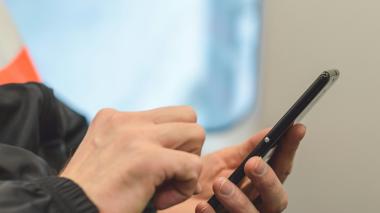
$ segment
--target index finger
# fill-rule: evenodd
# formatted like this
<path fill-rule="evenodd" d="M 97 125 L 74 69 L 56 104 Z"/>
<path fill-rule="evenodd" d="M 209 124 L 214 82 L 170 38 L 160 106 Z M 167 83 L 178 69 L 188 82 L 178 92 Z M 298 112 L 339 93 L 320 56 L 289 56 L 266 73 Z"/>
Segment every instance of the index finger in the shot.
<path fill-rule="evenodd" d="M 296 124 L 287 131 L 278 147 L 276 149 L 273 155 L 268 163 L 273 169 L 281 182 L 284 182 L 287 177 L 290 173 L 292 168 L 294 158 L 298 147 L 306 132 L 305 126 L 301 124 Z"/>
<path fill-rule="evenodd" d="M 156 133 L 152 139 L 152 141 L 159 141 L 161 145 L 162 145 L 166 148 L 174 149 L 196 154 L 200 155 L 202 147 L 204 143 L 206 137 L 206 133 L 203 127 L 197 124 L 193 123 L 165 123 L 167 124 L 156 125 L 154 130 L 158 132 Z"/>
<path fill-rule="evenodd" d="M 241 144 L 219 151 L 219 155 L 224 161 L 225 162 L 228 169 L 236 169 L 248 155 L 251 151 L 252 152 L 257 145 L 265 136 L 268 132 L 269 132 L 270 128 L 267 128 L 260 131 L 245 142 Z"/>
<path fill-rule="evenodd" d="M 146 114 L 147 119 L 151 121 L 156 124 L 160 124 L 167 123 L 176 122 L 193 123 L 197 122 L 197 115 L 194 109 L 190 106 L 173 106 L 169 107 L 164 107 L 151 110 L 143 112 Z"/>

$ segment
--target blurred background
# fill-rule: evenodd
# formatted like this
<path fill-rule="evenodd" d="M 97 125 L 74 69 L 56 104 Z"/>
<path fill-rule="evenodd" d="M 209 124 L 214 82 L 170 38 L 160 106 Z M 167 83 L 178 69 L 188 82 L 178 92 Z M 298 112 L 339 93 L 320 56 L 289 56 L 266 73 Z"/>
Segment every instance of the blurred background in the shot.
<path fill-rule="evenodd" d="M 194 106 L 199 113 L 200 121 L 210 131 L 228 127 L 250 112 L 256 97 L 256 72 L 259 38 L 260 13 L 261 9 L 259 0 L 212 0 L 208 1 L 196 0 L 177 1 L 171 0 L 115 0 L 111 1 L 39 0 L 28 2 L 21 0 L 5 1 L 44 81 L 53 88 L 67 102 L 90 118 L 101 108 L 107 106 L 129 111 L 148 109 L 160 106 L 185 104 Z"/>
<path fill-rule="evenodd" d="M 380 118 L 380 39 L 380 2 L 373 0 L 354 1 L 336 0 L 289 0 L 285 1 L 233 0 L 184 1 L 164 0 L 120 0 L 108 1 L 38 0 L 32 1 L 10 0 L 4 2 L 32 56 L 43 81 L 55 89 L 58 96 L 91 119 L 97 110 L 107 106 L 125 110 L 138 110 L 166 105 L 189 104 L 195 107 L 199 113 L 201 123 L 206 126 L 209 134 L 205 146 L 205 153 L 230 145 L 242 142 L 261 128 L 273 126 L 281 116 L 323 70 L 337 68 L 341 70 L 341 78 L 308 114 L 303 121 L 307 127 L 308 131 L 298 153 L 292 174 L 286 184 L 290 200 L 288 212 L 302 213 L 337 212 L 379 212 L 380 186 L 380 126 L 377 122 Z M 9 48 L 9 44 L 0 44 L 4 47 Z"/>

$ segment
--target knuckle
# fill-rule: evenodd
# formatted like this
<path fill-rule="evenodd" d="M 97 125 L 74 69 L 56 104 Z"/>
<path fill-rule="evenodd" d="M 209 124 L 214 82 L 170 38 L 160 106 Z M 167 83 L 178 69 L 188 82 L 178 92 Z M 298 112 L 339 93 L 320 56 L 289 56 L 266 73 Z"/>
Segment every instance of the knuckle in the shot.
<path fill-rule="evenodd" d="M 190 152 L 200 154 L 206 137 L 206 132 L 204 128 L 197 124 L 195 124 L 190 128 L 191 134 L 190 138 L 193 140 L 187 142 L 192 142 L 187 144 L 192 148 L 189 150 Z"/>
<path fill-rule="evenodd" d="M 99 110 L 96 115 L 94 120 L 100 120 L 107 119 L 113 115 L 113 114 L 117 112 L 115 109 L 109 108 L 104 108 L 100 110 Z"/>
<path fill-rule="evenodd" d="M 231 210 L 234 210 L 231 212 L 252 212 L 253 204 L 246 196 L 244 193 L 237 188 L 235 188 L 230 196 L 225 198 L 230 200 L 229 202 L 228 200 Z"/>
<path fill-rule="evenodd" d="M 186 115 L 188 116 L 189 121 L 196 122 L 197 122 L 197 114 L 195 109 L 191 106 L 183 106 L 184 111 L 186 111 Z"/>
<path fill-rule="evenodd" d="M 110 120 L 110 124 L 111 124 L 113 128 L 117 128 L 130 122 L 132 122 L 130 116 L 131 118 L 131 113 L 127 112 L 118 112 L 120 113 L 115 113 L 111 116 Z"/>
<path fill-rule="evenodd" d="M 203 143 L 205 141 L 206 137 L 206 131 L 202 126 L 197 124 L 195 127 L 195 133 L 198 139 Z"/>
<path fill-rule="evenodd" d="M 190 154 L 191 158 L 192 165 L 197 177 L 198 178 L 202 170 L 202 162 L 200 157 L 196 155 L 192 154 L 191 155 Z"/>
<path fill-rule="evenodd" d="M 232 199 L 236 200 L 238 205 L 236 205 L 237 208 L 241 208 L 242 207 L 245 209 L 251 209 L 249 208 L 253 205 L 251 201 L 248 198 L 242 197 L 245 196 L 242 192 L 237 192 L 237 194 L 235 190 L 235 193 L 232 193 Z"/>
<path fill-rule="evenodd" d="M 278 185 L 277 177 L 272 177 L 270 178 L 265 178 L 265 180 L 263 180 L 264 184 L 263 182 L 263 187 L 265 187 L 269 189 L 274 189 L 279 186 Z"/>
<path fill-rule="evenodd" d="M 109 108 L 106 108 L 99 110 L 92 121 L 90 126 L 92 130 L 93 128 L 97 129 L 98 128 L 103 129 L 103 128 L 108 126 L 109 122 L 112 118 L 117 112 L 116 110 Z"/>

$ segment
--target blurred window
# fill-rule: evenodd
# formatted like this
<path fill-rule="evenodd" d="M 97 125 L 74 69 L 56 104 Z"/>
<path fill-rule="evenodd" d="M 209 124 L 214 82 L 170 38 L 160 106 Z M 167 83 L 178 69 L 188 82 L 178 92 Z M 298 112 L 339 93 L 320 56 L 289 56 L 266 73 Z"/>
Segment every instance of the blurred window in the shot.
<path fill-rule="evenodd" d="M 216 130 L 230 126 L 252 110 L 256 96 L 256 76 L 260 29 L 260 0 L 115 0 L 111 1 L 97 0 L 5 0 L 7 5 L 31 53 L 43 79 L 65 101 L 91 118 L 102 107 L 113 107 L 123 110 L 141 110 L 160 106 L 186 104 L 194 106 L 199 114 L 199 120 L 209 130 Z"/>

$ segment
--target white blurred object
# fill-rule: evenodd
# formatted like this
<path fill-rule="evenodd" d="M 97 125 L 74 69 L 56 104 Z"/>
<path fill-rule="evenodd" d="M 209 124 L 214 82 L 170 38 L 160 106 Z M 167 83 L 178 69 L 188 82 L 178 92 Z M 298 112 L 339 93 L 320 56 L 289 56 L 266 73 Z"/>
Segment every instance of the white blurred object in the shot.
<path fill-rule="evenodd" d="M 32 81 L 37 82 L 41 80 L 29 56 L 27 48 L 24 45 L 14 25 L 9 16 L 5 7 L 1 1 L 0 3 L 0 85 L 4 84 L 13 83 L 23 83 Z"/>
<path fill-rule="evenodd" d="M 10 62 L 14 57 L 21 49 L 23 45 L 22 44 L 21 40 L 13 24 L 10 19 L 5 7 L 1 1 L 0 2 L 0 56 L 0 68 L 2 68 L 9 64 Z"/>

